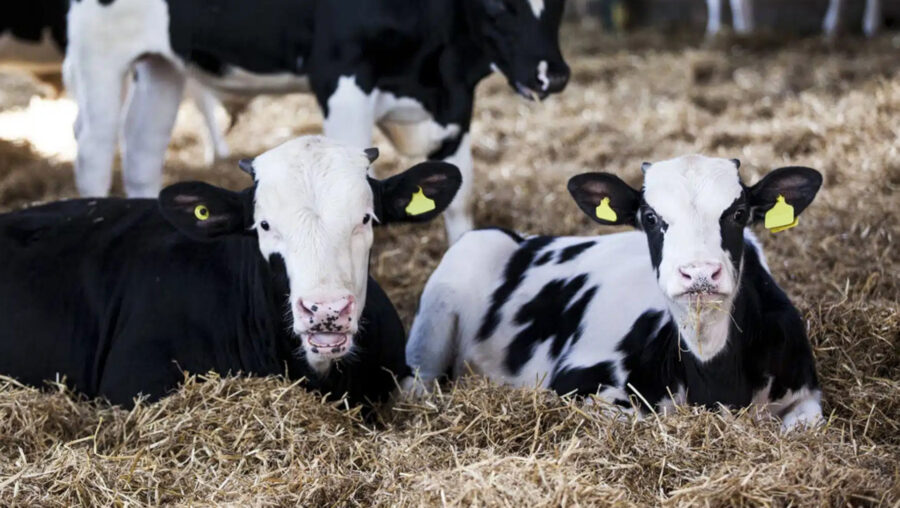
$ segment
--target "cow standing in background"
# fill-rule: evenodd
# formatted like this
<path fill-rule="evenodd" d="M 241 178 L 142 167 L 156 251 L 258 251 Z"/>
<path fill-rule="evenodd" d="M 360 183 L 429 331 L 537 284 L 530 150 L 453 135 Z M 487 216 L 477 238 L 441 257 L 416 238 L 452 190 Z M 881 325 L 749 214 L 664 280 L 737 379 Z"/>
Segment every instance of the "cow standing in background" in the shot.
<path fill-rule="evenodd" d="M 752 406 L 782 418 L 785 429 L 821 420 L 820 392 L 813 358 L 802 317 L 772 277 L 759 244 L 745 228 L 763 220 L 772 229 L 787 229 L 812 201 L 822 183 L 821 174 L 809 168 L 795 167 L 776 169 L 751 187 L 740 181 L 737 160 L 688 156 L 645 165 L 644 186 L 637 191 L 610 173 L 589 173 L 572 178 L 568 187 L 580 208 L 598 223 L 609 225 L 633 225 L 642 231 L 591 237 L 524 237 L 502 230 L 474 231 L 463 236 L 447 253 L 426 284 L 407 347 L 407 360 L 420 378 L 407 384 L 408 390 L 430 389 L 434 381 L 448 372 L 455 376 L 471 371 L 514 386 L 543 386 L 559 393 L 595 397 L 629 410 L 636 405 L 644 412 L 670 409 L 673 404 L 697 404 L 711 408 Z"/>
<path fill-rule="evenodd" d="M 754 31 L 753 0 L 731 0 L 734 31 L 740 34 L 746 34 Z M 868 37 L 874 37 L 880 30 L 883 22 L 881 7 L 881 0 L 867 0 L 863 20 L 863 32 Z M 834 37 L 841 29 L 845 0 L 830 0 L 828 9 L 823 22 L 823 32 L 830 38 Z M 722 7 L 725 0 L 707 0 L 708 13 L 707 32 L 708 36 L 716 35 L 721 29 Z"/>
<path fill-rule="evenodd" d="M 405 331 L 392 303 L 368 273 L 374 223 L 430 221 L 451 202 L 461 180 L 457 168 L 442 162 L 425 162 L 382 182 L 368 177 L 367 170 L 378 151 L 349 148 L 317 136 L 292 140 L 240 166 L 254 176 L 253 186 L 239 193 L 196 182 L 177 183 L 165 189 L 157 199 L 85 199 L 64 201 L 0 215 L 0 305 L 4 326 L 0 328 L 0 373 L 36 386 L 60 376 L 77 391 L 91 397 L 103 397 L 116 404 L 130 405 L 139 393 L 156 400 L 178 386 L 184 377 L 182 371 L 307 377 L 309 386 L 338 397 L 346 393 L 352 403 L 384 400 L 408 372 L 404 357 Z"/>
<path fill-rule="evenodd" d="M 883 23 L 881 7 L 881 0 L 867 0 L 862 23 L 863 33 L 868 37 L 873 37 L 879 32 Z M 823 29 L 826 35 L 831 38 L 835 37 L 842 28 L 842 16 L 844 9 L 844 0 L 830 0 L 829 7 L 823 22 Z"/>
<path fill-rule="evenodd" d="M 324 113 L 324 134 L 362 149 L 370 145 L 374 126 L 379 126 L 402 155 L 448 161 L 461 168 L 464 186 L 445 216 L 448 235 L 452 241 L 473 226 L 470 206 L 473 168 L 469 130 L 473 112 L 475 86 L 493 70 L 501 71 L 516 91 L 528 99 L 542 99 L 565 88 L 570 72 L 559 50 L 558 36 L 564 0 L 204 0 L 74 0 L 69 16 L 70 45 L 63 74 L 78 103 L 76 181 L 82 196 L 102 196 L 108 194 L 122 106 L 115 93 L 129 69 L 137 69 L 139 78 L 124 117 L 123 171 L 127 194 L 135 197 L 156 195 L 160 187 L 163 163 L 184 81 L 189 75 L 214 88 L 232 93 L 252 94 L 312 91 Z"/>
<path fill-rule="evenodd" d="M 43 81 L 49 81 L 60 93 L 58 80 L 52 79 L 59 74 L 64 59 L 67 42 L 66 19 L 69 0 L 29 0 L 18 2 L 12 2 L 0 8 L 0 65 L 26 71 Z M 247 105 L 247 101 L 228 96 L 224 102 L 206 88 L 192 80 L 187 83 L 187 94 L 196 105 L 202 116 L 207 132 L 205 147 L 205 161 L 208 165 L 228 157 L 230 152 L 221 127 L 216 120 L 215 112 L 223 104 L 234 122 L 236 115 Z"/>

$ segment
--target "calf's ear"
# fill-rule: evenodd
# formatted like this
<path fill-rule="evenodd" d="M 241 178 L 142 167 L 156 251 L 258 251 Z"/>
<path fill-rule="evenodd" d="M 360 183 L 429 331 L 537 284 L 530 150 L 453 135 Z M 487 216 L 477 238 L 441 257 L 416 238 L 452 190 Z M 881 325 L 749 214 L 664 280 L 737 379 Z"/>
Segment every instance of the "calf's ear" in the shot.
<path fill-rule="evenodd" d="M 206 240 L 226 235 L 245 234 L 252 234 L 249 229 L 252 225 L 252 197 L 249 192 L 238 193 L 200 182 L 181 182 L 164 188 L 159 195 L 159 206 L 163 217 L 177 229 L 193 239 Z"/>
<path fill-rule="evenodd" d="M 381 181 L 369 178 L 375 198 L 375 214 L 381 224 L 396 222 L 423 222 L 430 221 L 446 209 L 452 201 L 460 187 L 462 180 L 461 174 L 456 166 L 443 162 L 429 161 L 417 165 L 397 175 Z"/>
<path fill-rule="evenodd" d="M 793 166 L 776 169 L 767 174 L 764 178 L 748 189 L 748 199 L 753 211 L 753 222 L 764 220 L 767 214 L 777 206 L 782 207 L 788 205 L 793 208 L 793 216 L 799 215 L 813 200 L 822 184 L 822 175 L 816 170 L 806 167 Z"/>
<path fill-rule="evenodd" d="M 641 198 L 640 192 L 632 188 L 618 177 L 608 173 L 587 173 L 573 176 L 568 183 L 568 190 L 581 210 L 598 223 L 606 225 L 635 225 L 635 218 L 640 206 Z"/>

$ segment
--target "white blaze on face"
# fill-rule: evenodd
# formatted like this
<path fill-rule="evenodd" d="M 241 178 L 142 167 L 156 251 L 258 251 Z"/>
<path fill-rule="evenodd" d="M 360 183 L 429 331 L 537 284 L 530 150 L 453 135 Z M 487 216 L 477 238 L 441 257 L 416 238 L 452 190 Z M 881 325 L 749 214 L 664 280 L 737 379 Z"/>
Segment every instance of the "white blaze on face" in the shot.
<path fill-rule="evenodd" d="M 729 326 L 728 316 L 739 276 L 729 254 L 722 246 L 721 216 L 741 196 L 742 188 L 734 161 L 691 155 L 652 164 L 646 171 L 644 181 L 644 199 L 666 225 L 662 237 L 662 248 L 659 269 L 659 285 L 668 299 L 684 335 L 695 338 L 694 344 L 689 344 L 702 359 L 718 352 L 724 344 Z M 697 305 L 700 301 L 696 295 L 686 295 L 692 288 L 691 275 L 697 275 L 697 271 L 702 273 L 699 277 L 709 283 L 711 294 L 703 297 L 708 306 Z M 711 267 L 720 267 L 721 271 L 713 281 L 711 275 L 716 269 Z M 702 271 L 710 271 L 709 278 Z"/>
<path fill-rule="evenodd" d="M 305 137 L 290 141 L 256 158 L 253 162 L 256 181 L 254 220 L 261 252 L 267 260 L 278 254 L 283 259 L 289 283 L 293 331 L 299 335 L 312 363 L 342 356 L 352 348 L 352 336 L 357 332 L 366 294 L 369 252 L 373 241 L 373 195 L 365 174 L 370 163 L 362 151 L 321 137 Z M 352 303 L 342 315 L 339 308 Z M 330 315 L 329 306 L 335 311 Z"/>
<path fill-rule="evenodd" d="M 533 13 L 536 18 L 540 19 L 541 16 L 544 9 L 544 0 L 528 0 L 530 6 Z"/>

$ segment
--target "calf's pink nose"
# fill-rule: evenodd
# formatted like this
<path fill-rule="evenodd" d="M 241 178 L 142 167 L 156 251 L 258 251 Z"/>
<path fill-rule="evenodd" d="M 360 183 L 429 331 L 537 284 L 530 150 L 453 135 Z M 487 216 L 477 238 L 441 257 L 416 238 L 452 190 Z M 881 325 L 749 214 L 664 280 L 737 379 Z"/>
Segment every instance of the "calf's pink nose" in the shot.
<path fill-rule="evenodd" d="M 694 262 L 679 267 L 679 272 L 684 282 L 690 284 L 718 282 L 721 277 L 723 268 L 722 264 L 718 262 Z"/>
<path fill-rule="evenodd" d="M 351 294 L 340 298 L 329 300 L 313 300 L 299 299 L 297 307 L 301 317 L 308 320 L 311 325 L 317 325 L 328 324 L 337 326 L 339 321 L 345 320 L 351 316 L 354 309 L 355 299 Z M 341 322 L 340 325 L 346 325 L 346 323 Z"/>

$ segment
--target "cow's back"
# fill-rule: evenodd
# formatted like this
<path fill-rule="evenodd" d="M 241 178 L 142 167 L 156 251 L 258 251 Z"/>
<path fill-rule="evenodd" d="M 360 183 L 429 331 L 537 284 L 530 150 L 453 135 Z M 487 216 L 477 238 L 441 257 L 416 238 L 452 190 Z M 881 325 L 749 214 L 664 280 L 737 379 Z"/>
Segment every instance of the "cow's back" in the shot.
<path fill-rule="evenodd" d="M 180 234 L 160 216 L 155 200 L 112 200 L 65 201 L 0 216 L 0 307 L 9 325 L 0 329 L 0 372 L 36 386 L 61 374 L 70 386 L 89 396 L 104 396 L 116 403 L 127 404 L 138 391 L 156 398 L 174 387 L 185 369 L 194 373 L 250 371 L 264 375 L 284 368 L 274 359 L 273 344 L 252 339 L 270 334 L 269 302 L 264 301 L 265 287 L 259 287 L 261 265 L 252 238 L 197 243 Z"/>

